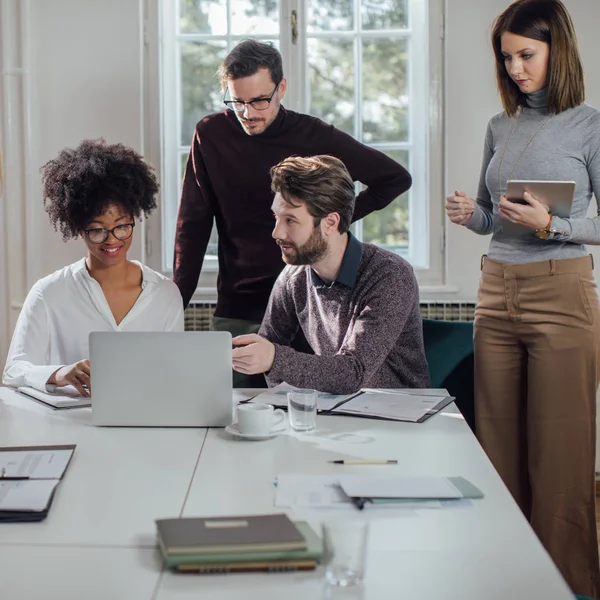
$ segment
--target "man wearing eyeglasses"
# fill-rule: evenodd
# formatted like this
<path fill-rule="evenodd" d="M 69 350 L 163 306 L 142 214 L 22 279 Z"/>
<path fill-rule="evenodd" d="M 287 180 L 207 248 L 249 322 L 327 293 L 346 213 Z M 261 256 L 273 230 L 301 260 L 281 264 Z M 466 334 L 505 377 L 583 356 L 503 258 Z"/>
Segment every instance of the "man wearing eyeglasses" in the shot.
<path fill-rule="evenodd" d="M 219 69 L 227 110 L 207 116 L 196 125 L 185 172 L 175 240 L 174 279 L 181 292 L 186 307 L 195 292 L 214 221 L 217 227 L 219 260 L 218 297 L 212 325 L 214 329 L 229 331 L 234 336 L 258 332 L 274 282 L 285 265 L 271 235 L 275 223 L 271 208 L 273 196 L 270 186 L 269 169 L 290 155 L 308 156 L 328 153 L 342 160 L 354 180 L 364 184 L 365 188 L 356 198 L 353 222 L 385 207 L 411 186 L 411 177 L 404 167 L 379 151 L 361 144 L 348 135 L 316 118 L 285 109 L 281 104 L 288 84 L 283 76 L 281 55 L 272 45 L 248 39 L 237 45 L 224 60 Z M 264 379 L 251 378 L 234 372 L 234 387 L 264 386 Z"/>

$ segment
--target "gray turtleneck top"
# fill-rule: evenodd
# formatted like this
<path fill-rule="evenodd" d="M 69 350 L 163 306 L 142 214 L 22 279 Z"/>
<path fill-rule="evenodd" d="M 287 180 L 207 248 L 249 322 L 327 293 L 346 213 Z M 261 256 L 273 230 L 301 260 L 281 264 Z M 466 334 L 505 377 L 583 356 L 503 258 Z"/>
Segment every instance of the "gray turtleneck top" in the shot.
<path fill-rule="evenodd" d="M 516 117 L 510 118 L 503 112 L 493 117 L 488 124 L 481 173 L 476 202 L 476 208 L 466 227 L 475 232 L 484 235 L 492 233 L 488 256 L 491 260 L 506 263 L 522 263 L 553 259 L 564 259 L 580 257 L 588 254 L 584 244 L 600 244 L 600 201 L 594 218 L 586 217 L 593 193 L 600 199 L 600 111 L 584 103 L 575 108 L 550 116 L 547 109 L 547 91 L 545 89 L 527 96 L 528 106 L 522 109 L 516 128 L 509 142 Z M 499 199 L 506 192 L 506 183 L 509 178 L 515 180 L 541 180 L 576 181 L 575 191 L 570 219 L 553 217 L 551 227 L 552 235 L 546 240 L 538 239 L 531 230 L 520 227 L 503 227 L 504 221 L 498 212 Z"/>

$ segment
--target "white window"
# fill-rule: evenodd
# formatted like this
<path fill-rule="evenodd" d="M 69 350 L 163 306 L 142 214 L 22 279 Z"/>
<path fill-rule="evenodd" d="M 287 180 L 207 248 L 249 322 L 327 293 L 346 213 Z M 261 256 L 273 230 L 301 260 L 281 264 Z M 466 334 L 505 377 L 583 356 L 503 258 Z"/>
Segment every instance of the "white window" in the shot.
<path fill-rule="evenodd" d="M 224 109 L 223 98 L 215 72 L 222 59 L 240 40 L 250 36 L 265 41 L 272 41 L 282 54 L 288 89 L 284 103 L 287 108 L 318 116 L 364 143 L 386 153 L 406 167 L 413 177 L 413 187 L 382 211 L 375 212 L 353 226 L 355 234 L 364 241 L 373 242 L 401 254 L 412 263 L 422 284 L 441 284 L 443 243 L 441 132 L 441 66 L 442 0 L 165 0 L 160 3 L 160 70 L 162 138 L 161 158 L 162 202 L 160 237 L 155 230 L 151 239 L 161 247 L 160 265 L 155 251 L 149 259 L 154 267 L 170 274 L 173 261 L 173 245 L 181 182 L 195 125 L 203 116 Z M 217 271 L 217 237 L 213 231 L 202 273 Z"/>

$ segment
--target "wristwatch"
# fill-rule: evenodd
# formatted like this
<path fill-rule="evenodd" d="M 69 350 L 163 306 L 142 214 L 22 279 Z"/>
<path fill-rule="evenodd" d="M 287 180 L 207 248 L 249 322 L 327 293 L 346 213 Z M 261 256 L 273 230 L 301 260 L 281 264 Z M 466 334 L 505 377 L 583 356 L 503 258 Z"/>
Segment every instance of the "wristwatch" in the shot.
<path fill-rule="evenodd" d="M 549 213 L 549 219 L 547 224 L 545 228 L 535 230 L 535 236 L 541 239 L 547 239 L 551 236 L 551 232 L 550 230 L 553 216 Z"/>

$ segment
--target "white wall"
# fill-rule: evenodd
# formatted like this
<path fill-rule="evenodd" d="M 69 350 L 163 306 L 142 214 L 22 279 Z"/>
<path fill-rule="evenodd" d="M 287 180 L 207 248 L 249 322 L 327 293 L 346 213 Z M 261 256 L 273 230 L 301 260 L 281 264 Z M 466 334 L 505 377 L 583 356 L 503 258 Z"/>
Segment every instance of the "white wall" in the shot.
<path fill-rule="evenodd" d="M 4 360 L 9 335 L 28 289 L 36 279 L 82 256 L 82 244 L 76 240 L 65 244 L 48 223 L 40 195 L 39 167 L 65 146 L 72 146 L 87 138 L 105 137 L 109 142 L 120 141 L 146 153 L 157 168 L 158 144 L 155 103 L 149 102 L 152 118 L 144 116 L 144 88 L 153 89 L 144 79 L 143 54 L 144 0 L 0 0 L 0 61 L 4 75 L 0 87 L 0 141 L 5 151 L 7 178 L 4 205 L 0 205 L 0 253 L 8 259 L 9 274 L 0 274 L 0 365 Z M 489 40 L 490 26 L 495 16 L 509 4 L 506 0 L 446 0 L 445 148 L 445 193 L 460 188 L 474 194 L 478 180 L 485 127 L 489 118 L 501 109 L 494 82 L 493 61 Z M 422 294 L 425 300 L 445 299 L 471 301 L 475 300 L 480 256 L 486 249 L 488 240 L 457 226 L 447 227 L 446 282 L 449 292 Z M 600 46 L 596 27 L 600 20 L 600 3 L 587 0 L 564 0 L 576 24 L 587 75 L 588 102 L 600 108 L 600 74 L 593 68 Z M 142 257 L 142 238 L 137 234 L 133 256 Z M 12 101 L 12 112 L 7 114 L 7 98 Z M 1 325 L 7 314 L 4 334 Z M 600 249 L 595 254 L 600 265 Z M 18 71 L 25 65 L 28 73 Z"/>
<path fill-rule="evenodd" d="M 50 225 L 42 204 L 39 167 L 66 146 L 75 146 L 84 139 L 103 137 L 109 142 L 123 142 L 141 152 L 144 145 L 143 126 L 143 85 L 142 0 L 0 0 L 0 61 L 3 73 L 0 103 L 2 122 L 0 142 L 5 151 L 6 187 L 0 214 L 0 252 L 8 258 L 8 274 L 0 272 L 3 279 L 0 289 L 0 319 L 4 318 L 6 332 L 0 339 L 0 366 L 4 363 L 11 332 L 28 289 L 39 278 L 83 256 L 83 245 L 79 239 L 64 243 L 61 237 Z M 142 235 L 137 235 L 132 246 L 132 258 L 142 257 Z"/>

